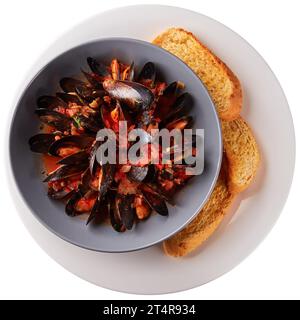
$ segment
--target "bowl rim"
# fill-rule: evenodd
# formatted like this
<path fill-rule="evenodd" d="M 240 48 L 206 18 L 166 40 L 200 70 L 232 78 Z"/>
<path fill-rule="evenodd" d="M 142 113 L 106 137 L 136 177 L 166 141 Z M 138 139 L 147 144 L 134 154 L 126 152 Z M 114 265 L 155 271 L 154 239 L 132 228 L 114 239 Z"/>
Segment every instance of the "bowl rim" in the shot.
<path fill-rule="evenodd" d="M 8 145 L 9 167 L 14 184 L 26 207 L 37 220 L 48 230 L 63 240 L 69 243 L 77 246 L 81 248 L 97 252 L 108 253 L 127 253 L 142 250 L 161 243 L 175 234 L 179 232 L 192 221 L 207 202 L 215 186 L 220 173 L 223 156 L 223 143 L 221 126 L 219 117 L 214 103 L 206 87 L 203 82 L 193 70 L 183 61 L 175 55 L 166 50 L 147 41 L 128 37 L 111 36 L 113 37 L 103 37 L 80 43 L 65 50 L 54 56 L 43 65 L 29 80 L 26 78 L 24 83 L 26 83 L 22 89 L 22 92 L 13 104 L 13 112 L 9 124 Z M 219 147 L 218 152 L 217 169 L 209 189 L 204 199 L 196 211 L 186 220 L 184 224 L 171 232 L 166 236 L 145 245 L 124 250 L 107 250 L 90 247 L 79 242 L 70 239 L 47 224 L 33 209 L 30 204 L 25 198 L 15 175 L 13 167 L 12 146 L 13 126 L 19 105 L 29 88 L 39 75 L 43 73 L 52 62 L 67 53 L 76 49 L 90 44 L 109 41 L 113 41 L 125 41 L 145 46 L 162 52 L 162 54 L 172 56 L 178 63 L 183 65 L 201 84 L 207 97 L 212 107 L 212 111 L 216 120 L 218 135 L 217 133 Z"/>

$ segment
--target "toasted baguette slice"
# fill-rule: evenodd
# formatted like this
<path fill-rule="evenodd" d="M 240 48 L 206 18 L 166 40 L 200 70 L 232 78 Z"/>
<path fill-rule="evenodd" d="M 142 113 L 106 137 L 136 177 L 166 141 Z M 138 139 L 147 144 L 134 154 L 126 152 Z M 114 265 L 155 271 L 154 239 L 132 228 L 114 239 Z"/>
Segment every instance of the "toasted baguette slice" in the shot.
<path fill-rule="evenodd" d="M 224 149 L 229 163 L 228 170 L 228 182 L 230 193 L 236 193 L 245 190 L 252 182 L 258 169 L 260 158 L 258 146 L 250 128 L 243 118 L 239 117 L 238 119 L 231 121 L 221 121 L 222 127 Z"/>
<path fill-rule="evenodd" d="M 240 83 L 238 79 L 228 67 L 206 47 L 191 33 L 179 28 L 171 28 L 157 37 L 153 42 L 155 44 L 161 47 L 175 55 L 185 62 L 198 76 L 202 81 L 208 90 L 215 105 L 220 118 L 226 120 L 232 120 L 237 118 L 240 113 L 242 102 L 242 91 Z"/>
<path fill-rule="evenodd" d="M 229 207 L 233 201 L 234 196 L 230 194 L 227 184 L 227 171 L 225 161 L 223 161 L 222 168 L 217 183 L 209 199 L 203 208 L 192 222 L 187 227 L 167 240 L 163 242 L 163 248 L 165 253 L 170 256 L 176 257 L 180 257 L 188 254 L 201 245 L 217 228 L 223 219 Z"/>

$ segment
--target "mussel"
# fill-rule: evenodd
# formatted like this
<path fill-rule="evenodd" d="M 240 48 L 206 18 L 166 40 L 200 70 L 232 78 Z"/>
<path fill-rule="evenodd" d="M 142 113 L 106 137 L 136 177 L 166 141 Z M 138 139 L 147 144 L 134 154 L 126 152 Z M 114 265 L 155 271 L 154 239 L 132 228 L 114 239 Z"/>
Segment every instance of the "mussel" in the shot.
<path fill-rule="evenodd" d="M 92 74 L 81 69 L 81 71 L 85 77 L 88 82 L 91 86 L 93 88 L 96 90 L 100 89 L 102 88 L 102 84 L 101 83 L 94 75 L 95 74 Z"/>
<path fill-rule="evenodd" d="M 114 195 L 112 196 L 111 196 L 109 212 L 111 225 L 112 225 L 113 229 L 118 232 L 122 232 L 126 231 L 126 228 L 124 224 L 122 223 L 121 216 L 119 209 L 118 203 L 116 203 L 116 196 Z"/>
<path fill-rule="evenodd" d="M 152 88 L 154 84 L 156 76 L 156 70 L 155 66 L 153 62 L 147 62 L 142 69 L 140 73 L 137 81 L 148 87 Z"/>
<path fill-rule="evenodd" d="M 77 152 L 63 158 L 57 162 L 57 164 L 64 165 L 75 165 L 73 166 L 79 165 L 82 163 L 88 162 L 88 158 L 89 156 L 86 150 L 81 150 Z"/>
<path fill-rule="evenodd" d="M 72 176 L 77 175 L 85 171 L 88 165 L 88 163 L 83 162 L 83 163 L 75 165 L 63 165 L 57 168 L 57 169 L 50 173 L 49 172 L 48 176 L 42 181 L 45 182 L 55 181 L 67 178 Z"/>
<path fill-rule="evenodd" d="M 123 196 L 118 195 L 116 198 L 116 206 L 118 213 L 119 211 L 118 215 L 120 216 L 122 224 L 125 226 L 127 230 L 131 230 L 132 229 L 135 217 L 135 210 L 133 206 L 134 199 L 134 195 L 121 195 Z"/>
<path fill-rule="evenodd" d="M 53 110 L 45 109 L 36 109 L 35 113 L 37 114 L 41 122 L 42 122 L 47 125 L 51 126 L 57 129 L 57 130 L 64 131 L 69 130 L 70 126 L 73 121 L 72 119 L 63 114 Z"/>
<path fill-rule="evenodd" d="M 145 200 L 151 208 L 159 214 L 163 216 L 167 216 L 168 214 L 168 208 L 166 204 L 165 200 L 158 195 L 144 190 L 141 190 L 142 194 Z"/>
<path fill-rule="evenodd" d="M 103 64 L 99 62 L 93 58 L 92 57 L 88 57 L 87 60 L 87 62 L 89 66 L 92 71 L 93 72 L 101 78 L 103 79 L 107 78 L 111 78 L 111 76 L 109 72 L 108 71 L 107 67 Z"/>
<path fill-rule="evenodd" d="M 61 148 L 66 148 L 75 147 L 75 150 L 78 149 L 77 151 L 84 149 L 85 149 L 91 146 L 95 138 L 93 136 L 85 135 L 69 135 L 71 136 L 66 136 L 52 143 L 48 151 L 50 155 L 56 156 L 60 156 L 59 152 Z"/>
<path fill-rule="evenodd" d="M 33 136 L 29 139 L 29 143 L 31 151 L 38 153 L 43 153 L 43 154 L 47 153 L 52 143 L 56 141 L 56 135 L 54 134 L 41 133 Z"/>
<path fill-rule="evenodd" d="M 56 108 L 61 107 L 66 108 L 67 106 L 67 105 L 60 97 L 56 96 L 44 95 L 45 96 L 40 96 L 37 100 L 37 106 L 42 109 L 48 109 L 52 110 Z"/>
<path fill-rule="evenodd" d="M 162 122 L 161 120 L 160 127 L 162 128 L 166 126 L 166 124 L 172 121 L 176 118 L 178 118 L 188 111 L 191 108 L 192 102 L 190 94 L 186 93 L 184 93 L 177 97 L 169 112 L 165 117 L 166 118 L 161 118 Z"/>
<path fill-rule="evenodd" d="M 71 196 L 67 202 L 65 207 L 65 211 L 67 215 L 71 216 L 75 216 L 79 214 L 80 214 L 75 208 L 75 207 L 77 203 L 82 197 L 83 196 L 81 191 L 79 190 L 75 191 L 72 191 Z"/>
<path fill-rule="evenodd" d="M 98 196 L 95 202 L 87 220 L 86 225 L 87 225 L 98 216 L 102 216 L 104 218 L 108 216 L 109 216 L 110 205 L 109 204 L 107 201 L 107 199 L 100 199 Z"/>
<path fill-rule="evenodd" d="M 69 93 L 71 92 L 75 93 L 78 86 L 86 86 L 86 84 L 82 81 L 81 80 L 69 77 L 65 77 L 60 80 L 60 85 L 62 89 L 65 93 Z"/>
<path fill-rule="evenodd" d="M 146 109 L 152 104 L 154 100 L 154 96 L 151 90 L 145 86 L 141 84 L 135 82 L 114 80 L 109 80 L 103 81 L 103 87 L 108 93 L 111 97 L 118 100 L 123 103 L 127 105 L 133 110 Z"/>
<path fill-rule="evenodd" d="M 161 119 L 165 119 L 170 113 L 180 91 L 184 86 L 181 82 L 173 82 L 167 86 L 163 92 L 163 94 L 159 97 L 155 111 L 154 116 L 159 118 Z"/>
<path fill-rule="evenodd" d="M 104 105 L 103 104 L 100 110 L 101 116 L 101 118 L 103 123 L 106 128 L 111 129 L 116 132 L 118 132 L 119 128 L 119 123 L 120 121 L 124 121 L 126 120 L 125 115 L 121 106 L 120 103 L 116 103 L 116 104 L 115 108 L 111 109 L 108 107 Z"/>

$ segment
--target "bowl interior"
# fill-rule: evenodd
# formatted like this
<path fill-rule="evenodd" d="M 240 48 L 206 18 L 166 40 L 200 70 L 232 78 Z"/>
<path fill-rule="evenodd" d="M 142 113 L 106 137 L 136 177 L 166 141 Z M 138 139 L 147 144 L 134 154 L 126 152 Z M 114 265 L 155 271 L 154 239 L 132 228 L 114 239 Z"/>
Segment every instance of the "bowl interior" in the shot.
<path fill-rule="evenodd" d="M 195 74 L 180 60 L 164 50 L 143 41 L 123 38 L 110 38 L 90 42 L 74 48 L 58 56 L 44 67 L 32 80 L 21 97 L 16 107 L 10 131 L 10 156 L 13 173 L 18 187 L 26 203 L 37 218 L 47 227 L 62 238 L 72 243 L 89 249 L 107 252 L 122 252 L 141 249 L 157 243 L 169 237 L 185 226 L 195 215 L 204 204 L 213 188 L 219 171 L 222 154 L 222 147 L 221 136 L 218 118 L 211 100 L 204 86 Z M 185 83 L 187 91 L 191 94 L 193 101 L 190 114 L 194 116 L 194 128 L 204 129 L 205 136 L 204 143 L 204 154 L 205 158 L 204 171 L 200 176 L 195 176 L 175 197 L 176 206 L 169 206 L 169 216 L 165 217 L 155 214 L 148 219 L 139 223 L 131 230 L 121 234 L 114 231 L 108 224 L 86 226 L 84 221 L 78 217 L 74 218 L 65 215 L 63 203 L 49 199 L 46 194 L 46 187 L 42 182 L 42 164 L 40 155 L 34 154 L 29 150 L 28 139 L 39 131 L 39 120 L 34 114 L 36 106 L 36 100 L 40 95 L 53 94 L 59 90 L 58 83 L 62 77 L 80 75 L 80 67 L 89 70 L 85 59 L 90 55 L 107 63 L 114 57 L 125 63 L 135 62 L 137 73 L 148 60 L 154 62 L 158 70 L 158 78 L 169 83 L 178 80 Z"/>

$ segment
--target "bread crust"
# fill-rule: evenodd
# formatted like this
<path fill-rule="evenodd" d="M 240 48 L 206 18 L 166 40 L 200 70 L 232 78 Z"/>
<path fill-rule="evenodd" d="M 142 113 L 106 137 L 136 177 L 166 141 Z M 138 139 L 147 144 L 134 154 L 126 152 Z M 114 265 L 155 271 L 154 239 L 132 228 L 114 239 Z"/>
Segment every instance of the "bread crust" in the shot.
<path fill-rule="evenodd" d="M 235 196 L 230 193 L 227 184 L 227 162 L 225 157 L 224 159 L 220 174 L 215 187 L 209 199 L 193 221 L 186 227 L 184 229 L 167 240 L 163 242 L 163 249 L 166 254 L 173 257 L 182 257 L 192 252 L 207 240 L 214 232 L 217 229 L 234 200 Z"/>
<path fill-rule="evenodd" d="M 229 163 L 228 172 L 228 182 L 230 193 L 239 193 L 248 188 L 254 179 L 260 163 L 260 155 L 258 145 L 251 129 L 245 120 L 241 116 L 232 121 L 221 121 L 222 129 L 224 150 Z"/>
<path fill-rule="evenodd" d="M 215 104 L 219 115 L 221 119 L 229 121 L 235 119 L 239 116 L 242 106 L 243 97 L 241 84 L 238 79 L 228 66 L 220 59 L 209 49 L 196 38 L 192 33 L 181 28 L 171 28 L 155 38 L 153 41 L 153 43 L 164 48 L 168 50 L 164 44 L 164 43 L 169 36 L 171 42 L 172 36 L 175 32 L 181 32 L 187 35 L 197 43 L 199 47 L 201 51 L 202 50 L 212 58 L 215 64 L 219 69 L 225 73 L 227 77 L 230 81 L 232 88 L 231 93 L 229 97 L 227 97 L 228 108 L 221 110 L 219 105 L 215 98 L 215 93 L 211 89 L 209 85 L 205 82 L 202 75 L 196 70 L 194 70 L 200 79 L 203 81 L 211 95 L 212 98 Z M 177 55 L 181 58 L 179 53 L 174 50 L 171 51 L 172 54 Z M 184 63 L 185 61 L 193 70 L 193 66 L 183 59 Z"/>

